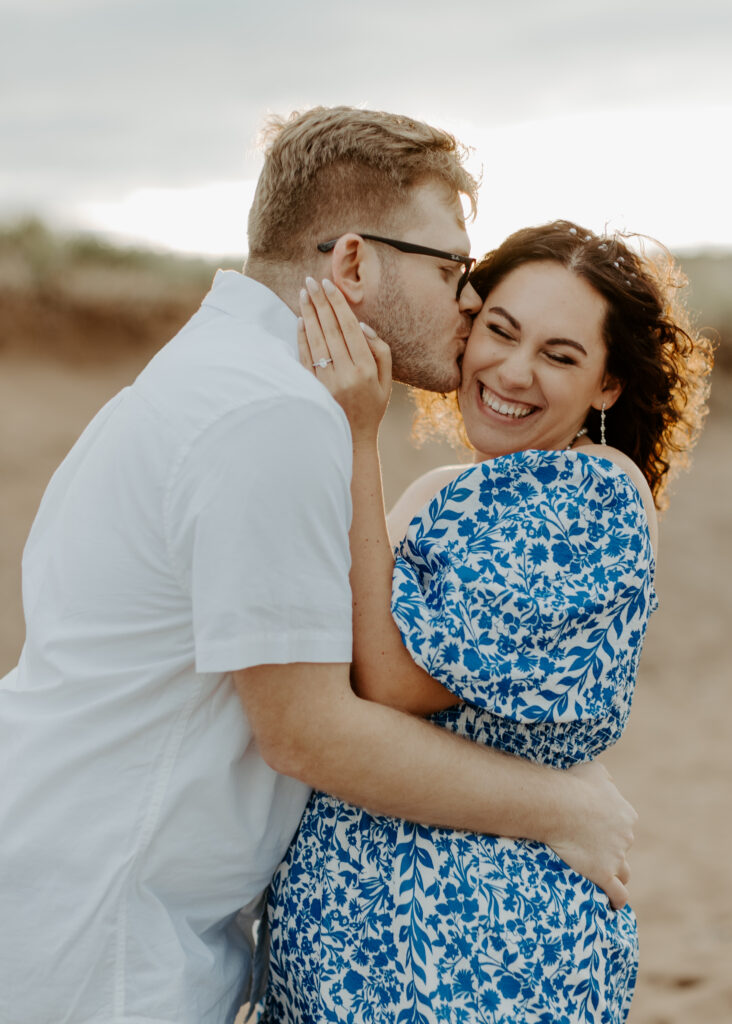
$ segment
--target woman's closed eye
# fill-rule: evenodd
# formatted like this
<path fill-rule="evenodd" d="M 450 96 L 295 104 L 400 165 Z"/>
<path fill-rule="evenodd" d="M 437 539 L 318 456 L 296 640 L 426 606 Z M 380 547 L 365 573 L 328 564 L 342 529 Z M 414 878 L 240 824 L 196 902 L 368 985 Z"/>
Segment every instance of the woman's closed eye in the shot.
<path fill-rule="evenodd" d="M 544 353 L 549 361 L 557 365 L 564 366 L 572 366 L 577 365 L 577 361 L 574 356 L 562 351 L 557 351 L 552 348 L 547 348 Z M 511 334 L 509 330 L 498 324 L 489 322 L 487 325 L 489 331 L 495 336 L 508 342 L 516 342 L 517 339 Z"/>
<path fill-rule="evenodd" d="M 488 327 L 491 332 L 501 338 L 511 341 L 515 340 L 512 334 L 509 333 L 506 329 L 495 323 L 489 323 Z"/>
<path fill-rule="evenodd" d="M 546 353 L 547 357 L 553 362 L 559 365 L 573 366 L 577 364 L 577 362 L 575 358 L 565 353 L 554 351 L 550 349 Z"/>

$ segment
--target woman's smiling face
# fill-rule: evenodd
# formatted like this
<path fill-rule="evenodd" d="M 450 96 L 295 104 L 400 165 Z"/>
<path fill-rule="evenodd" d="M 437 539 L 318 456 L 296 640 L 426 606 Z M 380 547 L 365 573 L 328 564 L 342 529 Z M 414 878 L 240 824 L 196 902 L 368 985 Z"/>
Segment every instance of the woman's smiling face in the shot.
<path fill-rule="evenodd" d="M 491 290 L 475 320 L 463 359 L 459 402 L 467 434 L 479 458 L 489 458 L 525 449 L 560 449 L 568 446 L 582 427 L 590 407 L 611 406 L 621 391 L 616 382 L 606 380 L 605 369 L 607 353 L 603 332 L 607 308 L 605 299 L 584 280 L 556 262 L 529 262 L 512 271 Z"/>

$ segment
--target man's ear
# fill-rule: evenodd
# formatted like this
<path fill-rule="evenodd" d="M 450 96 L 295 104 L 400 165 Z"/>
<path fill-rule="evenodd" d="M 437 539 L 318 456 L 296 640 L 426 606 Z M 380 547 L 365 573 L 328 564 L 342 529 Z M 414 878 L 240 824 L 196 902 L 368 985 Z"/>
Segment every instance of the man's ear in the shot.
<path fill-rule="evenodd" d="M 331 273 L 331 280 L 343 293 L 351 306 L 359 306 L 371 291 L 377 287 L 380 269 L 377 257 L 360 236 L 354 233 L 350 233 L 340 236 L 332 252 Z"/>
<path fill-rule="evenodd" d="M 601 390 L 592 403 L 592 407 L 599 410 L 604 405 L 606 410 L 611 408 L 620 396 L 623 389 L 623 383 L 613 377 L 606 376 L 603 382 Z"/>

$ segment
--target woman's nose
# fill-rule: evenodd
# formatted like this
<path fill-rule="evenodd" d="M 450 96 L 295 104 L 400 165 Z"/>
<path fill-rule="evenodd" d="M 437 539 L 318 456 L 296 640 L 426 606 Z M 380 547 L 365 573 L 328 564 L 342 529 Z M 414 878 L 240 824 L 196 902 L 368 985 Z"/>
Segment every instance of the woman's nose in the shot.
<path fill-rule="evenodd" d="M 528 388 L 533 382 L 533 366 L 529 354 L 521 350 L 519 345 L 510 352 L 506 353 L 497 368 L 498 378 L 501 384 L 506 388 Z"/>

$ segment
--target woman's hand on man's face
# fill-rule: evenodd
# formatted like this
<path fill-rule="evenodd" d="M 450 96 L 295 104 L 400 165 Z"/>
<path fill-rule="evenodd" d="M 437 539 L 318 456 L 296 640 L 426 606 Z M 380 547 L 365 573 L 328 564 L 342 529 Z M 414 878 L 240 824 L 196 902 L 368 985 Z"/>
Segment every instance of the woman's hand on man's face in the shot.
<path fill-rule="evenodd" d="M 391 354 L 389 348 L 370 327 L 358 321 L 340 290 L 326 278 L 321 285 L 312 278 L 306 278 L 306 287 L 300 291 L 301 317 L 298 322 L 298 349 L 301 362 L 330 392 L 346 413 L 351 427 L 354 443 L 374 440 L 387 406 L 391 389 Z"/>

